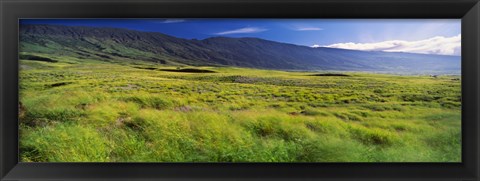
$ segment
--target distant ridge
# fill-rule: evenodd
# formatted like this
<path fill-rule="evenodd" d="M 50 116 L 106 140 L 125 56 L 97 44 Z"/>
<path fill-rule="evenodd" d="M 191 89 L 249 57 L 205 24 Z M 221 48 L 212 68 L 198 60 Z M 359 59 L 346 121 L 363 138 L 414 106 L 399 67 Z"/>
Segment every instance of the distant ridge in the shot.
<path fill-rule="evenodd" d="M 232 66 L 267 69 L 316 71 L 320 70 L 343 71 L 365 71 L 422 74 L 459 74 L 461 61 L 459 56 L 432 55 L 407 53 L 374 52 L 328 48 L 314 48 L 265 40 L 257 38 L 238 38 L 214 37 L 201 40 L 189 40 L 155 32 L 144 32 L 124 29 L 53 25 L 30 25 L 22 24 L 20 28 L 20 52 L 41 53 L 56 55 L 67 55 L 82 58 L 92 58 L 107 61 L 112 60 L 147 61 L 156 62 L 161 64 L 184 65 Z"/>

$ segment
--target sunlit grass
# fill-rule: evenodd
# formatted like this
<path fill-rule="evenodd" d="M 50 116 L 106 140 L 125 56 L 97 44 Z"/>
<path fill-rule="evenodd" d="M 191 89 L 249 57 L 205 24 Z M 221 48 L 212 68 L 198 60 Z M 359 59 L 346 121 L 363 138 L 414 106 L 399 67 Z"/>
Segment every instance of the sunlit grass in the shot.
<path fill-rule="evenodd" d="M 210 70 L 216 73 L 192 73 L 151 70 L 138 68 L 139 66 L 166 69 L 178 69 L 178 66 L 160 66 L 144 62 L 116 64 L 69 57 L 49 57 L 60 61 L 55 63 L 26 60 L 21 60 L 20 83 L 20 151 L 22 161 L 31 162 L 456 162 L 461 161 L 461 128 L 461 93 L 459 76 L 442 76 L 438 77 L 356 73 L 343 73 L 351 76 L 311 76 L 313 72 L 290 72 L 274 70 L 263 70 L 229 67 L 188 67 L 197 69 Z"/>

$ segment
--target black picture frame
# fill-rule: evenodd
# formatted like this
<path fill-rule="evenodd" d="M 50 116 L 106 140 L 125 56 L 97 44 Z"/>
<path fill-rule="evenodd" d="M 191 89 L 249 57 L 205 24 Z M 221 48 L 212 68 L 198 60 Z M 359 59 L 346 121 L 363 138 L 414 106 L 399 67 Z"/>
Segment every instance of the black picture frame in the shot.
<path fill-rule="evenodd" d="M 478 0 L 298 0 L 168 0 L 126 0 L 120 1 L 93 0 L 0 0 L 0 58 L 0 180 L 436 180 L 475 181 L 480 179 L 479 139 L 480 69 L 480 4 Z M 209 18 L 434 18 L 462 18 L 462 163 L 18 163 L 18 20 L 22 18 L 196 18 L 194 17 Z"/>

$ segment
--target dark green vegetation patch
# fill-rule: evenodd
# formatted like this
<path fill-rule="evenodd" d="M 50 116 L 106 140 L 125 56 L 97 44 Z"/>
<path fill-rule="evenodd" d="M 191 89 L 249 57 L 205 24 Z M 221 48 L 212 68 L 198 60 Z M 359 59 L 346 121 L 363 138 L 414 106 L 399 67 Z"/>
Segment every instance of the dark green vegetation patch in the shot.
<path fill-rule="evenodd" d="M 49 58 L 40 56 L 32 55 L 24 54 L 20 54 L 19 57 L 19 59 L 24 60 L 32 60 L 36 61 L 53 62 L 58 62 L 58 60 L 56 60 Z"/>
<path fill-rule="evenodd" d="M 350 75 L 338 73 L 323 73 L 319 74 L 314 74 L 309 76 L 341 76 L 346 77 L 350 76 Z"/>
<path fill-rule="evenodd" d="M 177 72 L 192 73 L 216 73 L 215 71 L 200 69 L 188 68 L 184 68 L 186 69 L 157 69 L 161 71 L 173 72 Z"/>

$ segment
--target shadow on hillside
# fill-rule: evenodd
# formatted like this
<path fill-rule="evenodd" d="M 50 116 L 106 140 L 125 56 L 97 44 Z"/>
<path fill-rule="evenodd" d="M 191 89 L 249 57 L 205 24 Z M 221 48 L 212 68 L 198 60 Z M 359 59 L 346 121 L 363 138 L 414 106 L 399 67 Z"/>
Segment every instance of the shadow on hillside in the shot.
<path fill-rule="evenodd" d="M 351 75 L 336 73 L 323 73 L 321 74 L 317 74 L 307 75 L 310 76 L 342 76 L 347 77 Z"/>
<path fill-rule="evenodd" d="M 58 60 L 50 59 L 51 58 L 44 57 L 33 55 L 26 55 L 22 54 L 24 55 L 19 55 L 19 59 L 26 60 L 42 61 L 45 62 L 50 62 L 54 63 L 59 61 Z"/>
<path fill-rule="evenodd" d="M 148 70 L 154 70 L 170 72 L 175 72 L 192 73 L 218 73 L 215 71 L 200 69 L 189 68 L 181 69 L 160 69 L 152 67 L 135 67 L 133 68 Z"/>
<path fill-rule="evenodd" d="M 185 69 L 158 69 L 159 71 L 176 72 L 195 73 L 218 73 L 215 71 L 200 69 L 187 68 Z"/>

